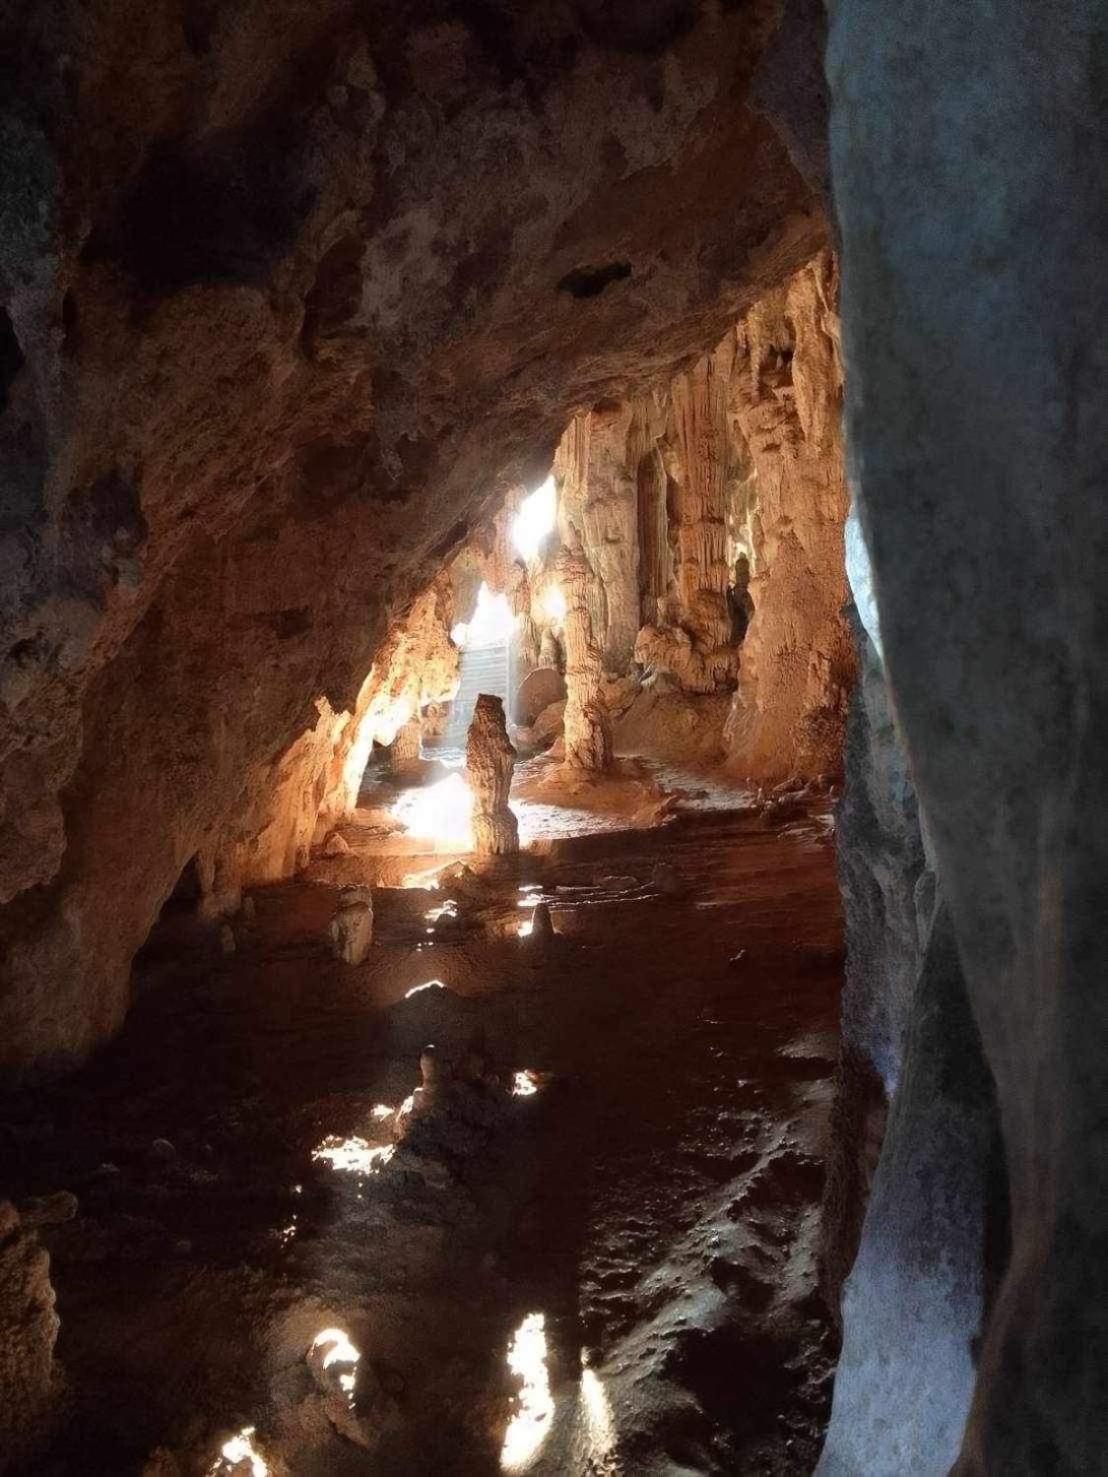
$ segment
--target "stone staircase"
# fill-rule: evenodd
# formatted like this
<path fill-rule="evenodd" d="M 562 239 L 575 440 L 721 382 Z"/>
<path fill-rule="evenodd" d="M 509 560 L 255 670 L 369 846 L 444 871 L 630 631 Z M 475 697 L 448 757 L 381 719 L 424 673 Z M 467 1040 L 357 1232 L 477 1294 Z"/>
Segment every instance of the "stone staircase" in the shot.
<path fill-rule="evenodd" d="M 478 696 L 483 693 L 499 696 L 504 700 L 506 713 L 509 706 L 510 648 L 507 641 L 497 644 L 467 649 L 462 653 L 459 689 L 453 701 L 449 721 L 442 740 L 443 747 L 464 747 L 467 732 Z"/>

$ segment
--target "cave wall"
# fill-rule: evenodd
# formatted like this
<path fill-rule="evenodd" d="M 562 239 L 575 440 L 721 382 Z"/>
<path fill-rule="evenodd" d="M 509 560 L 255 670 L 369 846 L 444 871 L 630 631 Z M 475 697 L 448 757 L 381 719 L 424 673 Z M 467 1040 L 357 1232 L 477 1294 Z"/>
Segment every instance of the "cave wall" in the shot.
<path fill-rule="evenodd" d="M 823 1470 L 844 1470 L 838 1454 L 901 1451 L 900 1472 L 977 1474 L 1093 1471 L 1102 1467 L 1108 1431 L 1108 1295 L 1103 928 L 1108 764 L 1102 738 L 1108 709 L 1105 465 L 1101 412 L 1108 373 L 1103 317 L 1104 211 L 1087 166 L 1108 145 L 1108 97 L 1103 86 L 1103 13 L 1098 5 L 974 8 L 944 0 L 910 16 L 872 0 L 832 0 L 829 51 L 833 183 L 840 229 L 848 462 L 873 568 L 887 680 L 954 937 L 945 980 L 917 992 L 902 1079 L 874 1189 L 895 1220 L 869 1215 L 845 1302 L 844 1357 Z M 983 1329 L 973 1314 L 989 1264 L 974 1206 L 972 1135 L 983 1066 L 999 1123 L 1009 1227 Z M 930 1448 L 915 1441 L 921 1389 L 935 1391 L 931 1421 L 946 1431 Z M 874 1318 L 886 1359 L 855 1382 L 850 1379 Z M 922 1268 L 931 1271 L 899 1325 L 889 1305 Z M 942 1216 L 953 1168 L 963 1172 L 961 1210 Z M 930 1121 L 921 1084 L 941 1087 L 943 1122 Z M 920 1334 L 928 1327 L 959 1333 L 957 1346 Z M 944 1178 L 933 1161 L 949 1132 Z M 954 985 L 955 964 L 972 1021 Z"/>
<path fill-rule="evenodd" d="M 623 15 L 604 5 L 506 7 L 486 24 L 421 2 L 392 6 L 368 24 L 348 5 L 89 5 L 78 14 L 59 0 L 5 15 L 0 44 L 21 63 L 0 117 L 0 360 L 3 366 L 0 453 L 6 495 L 0 537 L 0 754 L 4 767 L 0 830 L 0 1060 L 8 1066 L 88 1049 L 116 1028 L 127 1005 L 127 964 L 187 860 L 225 835 L 248 847 L 286 781 L 289 747 L 326 748 L 304 736 L 352 711 L 385 632 L 509 487 L 536 481 L 571 413 L 671 375 L 822 244 L 824 221 L 768 117 L 744 102 L 776 14 L 768 0 L 730 11 L 674 3 Z"/>

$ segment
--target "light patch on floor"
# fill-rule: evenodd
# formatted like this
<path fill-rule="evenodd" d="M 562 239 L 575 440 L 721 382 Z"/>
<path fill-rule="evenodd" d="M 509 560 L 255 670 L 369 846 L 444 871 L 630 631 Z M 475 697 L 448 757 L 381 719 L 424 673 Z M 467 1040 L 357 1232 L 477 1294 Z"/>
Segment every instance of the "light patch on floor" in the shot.
<path fill-rule="evenodd" d="M 594 1460 L 603 1460 L 613 1452 L 615 1445 L 615 1426 L 610 1402 L 601 1379 L 591 1368 L 585 1367 L 582 1371 L 580 1384 L 581 1402 L 584 1415 L 586 1434 L 591 1456 Z"/>
<path fill-rule="evenodd" d="M 468 785 L 460 773 L 455 772 L 434 784 L 406 791 L 392 805 L 390 812 L 411 837 L 431 841 L 444 848 L 451 847 L 468 850 L 472 845 L 472 819 L 473 797 Z"/>
<path fill-rule="evenodd" d="M 323 1350 L 322 1369 L 326 1372 L 338 1366 L 346 1366 L 337 1370 L 338 1385 L 349 1403 L 353 1405 L 357 1365 L 361 1358 L 361 1354 L 344 1330 L 332 1327 L 322 1330 L 313 1341 L 310 1353 L 318 1353 Z"/>
<path fill-rule="evenodd" d="M 242 1464 L 249 1462 L 250 1477 L 268 1477 L 269 1466 L 254 1444 L 256 1428 L 248 1425 L 222 1444 L 220 1455 L 209 1469 L 209 1477 L 223 1477 L 230 1473 L 241 1473 Z"/>
<path fill-rule="evenodd" d="M 438 979 L 432 979 L 428 981 L 412 987 L 405 992 L 405 999 L 409 999 L 415 996 L 431 990 L 445 990 L 448 988 L 444 982 Z"/>
<path fill-rule="evenodd" d="M 332 1135 L 327 1137 L 312 1153 L 313 1160 L 327 1162 L 336 1170 L 349 1173 L 368 1174 L 379 1172 L 395 1153 L 395 1145 L 371 1146 L 365 1139 L 355 1135 L 345 1138 Z"/>
<path fill-rule="evenodd" d="M 537 1312 L 526 1315 L 516 1332 L 507 1352 L 507 1362 L 510 1372 L 522 1382 L 517 1401 L 518 1407 L 507 1428 L 500 1458 L 501 1470 L 507 1473 L 525 1473 L 538 1454 L 550 1430 L 554 1407 L 546 1361 L 548 1353 L 544 1314 Z"/>

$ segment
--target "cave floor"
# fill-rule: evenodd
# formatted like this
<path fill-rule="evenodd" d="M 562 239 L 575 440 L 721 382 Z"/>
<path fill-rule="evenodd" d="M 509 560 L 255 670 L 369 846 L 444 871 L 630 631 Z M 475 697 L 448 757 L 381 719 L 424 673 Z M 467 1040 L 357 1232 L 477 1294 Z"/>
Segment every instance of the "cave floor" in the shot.
<path fill-rule="evenodd" d="M 826 1414 L 835 1345 L 815 1287 L 814 1242 L 841 970 L 841 927 L 826 804 L 772 825 L 711 784 L 664 825 L 629 828 L 657 799 L 629 789 L 611 824 L 572 836 L 540 823 L 522 854 L 450 872 L 448 856 L 397 857 L 364 817 L 343 828 L 350 852 L 316 860 L 300 879 L 255 890 L 253 918 L 235 921 L 236 953 L 225 957 L 212 928 L 169 906 L 136 967 L 137 1002 L 120 1037 L 75 1077 L 4 1105 L 4 1144 L 17 1198 L 68 1188 L 79 1198 L 78 1216 L 46 1231 L 58 1298 L 64 1417 L 41 1473 L 262 1473 L 264 1466 L 218 1459 L 220 1443 L 245 1426 L 270 1473 L 810 1473 Z M 419 1051 L 428 1040 L 453 1061 L 475 1045 L 517 1094 L 479 1085 L 419 1121 L 393 1156 L 367 1154 L 392 1142 L 387 1118 L 419 1082 Z M 341 965 L 326 946 L 335 882 L 425 878 L 437 869 L 438 887 L 376 886 L 374 947 L 364 965 Z M 309 1370 L 304 1352 L 324 1327 L 342 1328 L 361 1355 L 352 1399 Z M 547 1370 L 523 1394 L 505 1356 L 522 1324 Z M 548 901 L 558 937 L 541 947 L 518 934 L 536 898 Z M 349 1170 L 313 1153 L 327 1148 L 364 1156 Z"/>

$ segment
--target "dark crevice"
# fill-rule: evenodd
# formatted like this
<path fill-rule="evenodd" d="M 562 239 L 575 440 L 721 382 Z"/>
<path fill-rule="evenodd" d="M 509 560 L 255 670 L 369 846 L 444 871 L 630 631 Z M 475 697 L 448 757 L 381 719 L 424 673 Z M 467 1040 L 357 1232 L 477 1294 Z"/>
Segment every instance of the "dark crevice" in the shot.
<path fill-rule="evenodd" d="M 629 262 L 614 262 L 603 266 L 595 267 L 589 266 L 577 268 L 564 275 L 557 284 L 558 290 L 567 292 L 576 298 L 583 299 L 597 296 L 614 282 L 630 278 L 633 271 Z"/>

